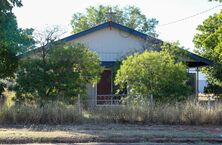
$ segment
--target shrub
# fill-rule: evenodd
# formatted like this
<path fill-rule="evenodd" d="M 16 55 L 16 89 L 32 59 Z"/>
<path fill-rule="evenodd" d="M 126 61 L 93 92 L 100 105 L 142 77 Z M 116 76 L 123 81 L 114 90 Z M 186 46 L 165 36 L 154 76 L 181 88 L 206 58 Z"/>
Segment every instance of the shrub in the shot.
<path fill-rule="evenodd" d="M 37 57 L 35 58 L 25 58 L 20 61 L 20 64 L 16 79 L 16 86 L 13 88 L 16 92 L 16 96 L 15 101 L 19 103 L 25 103 L 23 102 L 32 103 L 41 103 L 43 106 L 47 101 L 56 100 L 60 100 L 67 101 L 72 103 L 75 99 L 78 94 L 85 95 L 86 91 L 86 84 L 90 83 L 94 84 L 99 79 L 100 73 L 100 62 L 98 56 L 93 52 L 92 52 L 81 44 L 78 44 L 73 46 L 63 46 L 59 45 L 56 47 L 48 50 L 48 54 L 45 61 Z"/>
<path fill-rule="evenodd" d="M 186 70 L 186 66 L 181 62 L 175 62 L 174 57 L 169 54 L 169 53 L 164 51 L 158 52 L 151 51 L 151 52 L 146 51 L 140 54 L 137 53 L 126 58 L 122 63 L 118 71 L 115 79 L 115 83 L 120 86 L 120 88 L 124 89 L 127 83 L 129 94 L 152 94 L 158 100 L 163 101 L 167 101 L 178 100 L 176 101 L 184 100 L 187 95 L 189 94 L 190 90 L 186 83 L 188 79 L 187 71 Z"/>

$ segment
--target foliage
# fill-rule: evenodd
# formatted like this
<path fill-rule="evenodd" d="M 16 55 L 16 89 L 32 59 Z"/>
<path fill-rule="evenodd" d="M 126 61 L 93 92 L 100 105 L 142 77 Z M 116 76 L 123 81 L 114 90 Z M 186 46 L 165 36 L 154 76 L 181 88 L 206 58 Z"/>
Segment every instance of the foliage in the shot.
<path fill-rule="evenodd" d="M 16 92 L 16 102 L 30 102 L 32 101 L 43 104 L 45 101 L 52 100 L 61 100 L 73 101 L 78 94 L 84 95 L 86 88 L 85 88 L 87 83 L 95 83 L 99 79 L 100 69 L 99 59 L 97 55 L 86 48 L 82 45 L 78 44 L 73 46 L 63 46 L 59 45 L 55 48 L 51 48 L 48 53 L 48 56 L 45 63 L 39 58 L 25 58 L 21 60 L 19 69 L 17 74 L 15 90 Z"/>
<path fill-rule="evenodd" d="M 177 42 L 171 42 L 173 43 L 165 42 L 161 45 L 161 50 L 166 53 L 169 53 L 171 57 L 176 61 L 174 62 L 180 62 L 185 61 L 183 60 L 187 58 L 187 53 L 189 52 L 185 50 L 184 47 L 180 46 L 180 44 L 177 40 Z"/>
<path fill-rule="evenodd" d="M 221 97 L 222 87 L 220 87 L 220 86 L 209 83 L 207 86 L 207 87 L 204 88 L 204 92 L 207 93 L 212 93 L 212 92 L 218 96 L 216 97 Z"/>
<path fill-rule="evenodd" d="M 49 52 L 49 60 L 52 64 L 53 70 L 56 78 L 60 78 L 57 83 L 58 87 L 60 91 L 64 91 L 63 93 L 68 96 L 72 95 L 68 93 L 76 92 L 77 93 L 83 94 L 85 93 L 83 88 L 85 88 L 87 83 L 89 83 L 96 84 L 100 77 L 101 68 L 100 67 L 100 61 L 96 53 L 92 52 L 87 48 L 80 44 L 78 44 L 74 46 L 67 46 L 64 48 L 51 49 L 51 52 Z M 72 78 L 74 79 L 69 79 Z"/>
<path fill-rule="evenodd" d="M 222 0 L 208 0 L 211 1 L 215 1 L 222 2 Z"/>
<path fill-rule="evenodd" d="M 60 27 L 56 25 L 54 26 L 47 27 L 39 31 L 40 30 L 36 30 L 34 34 L 34 38 L 36 42 L 36 46 L 40 48 L 37 49 L 42 52 L 41 53 L 40 56 L 43 62 L 43 66 L 46 65 L 46 58 L 48 54 L 48 50 L 51 48 L 56 47 L 56 45 L 62 45 L 64 42 L 59 41 L 60 36 L 64 33 Z M 43 67 L 43 72 L 45 76 L 46 71 L 45 68 L 47 67 Z"/>
<path fill-rule="evenodd" d="M 5 12 L 12 11 L 12 10 L 14 6 L 21 7 L 22 5 L 21 0 L 1 0 L 1 7 L 0 5 L 1 12 Z"/>
<path fill-rule="evenodd" d="M 22 0 L 1 0 L 0 3 L 1 3 L 0 8 L 0 79 L 4 79 L 7 77 L 12 77 L 17 68 L 17 61 L 16 54 L 17 54 L 23 51 L 29 46 L 34 43 L 34 39 L 33 41 L 31 34 L 32 36 L 33 29 L 20 29 L 17 27 L 17 23 L 16 18 L 12 11 L 13 7 L 17 6 L 18 7 L 22 6 L 21 1 Z M 1 87 L 5 85 L 0 83 L 0 94 L 2 93 L 1 91 L 5 89 Z"/>
<path fill-rule="evenodd" d="M 186 86 L 187 77 L 186 66 L 179 62 L 175 63 L 174 58 L 168 53 L 163 51 L 159 52 L 155 52 L 151 51 L 152 52 L 145 51 L 144 53 L 131 55 L 127 59 L 123 61 L 117 74 L 115 82 L 122 88 L 127 84 L 130 90 L 129 94 L 153 94 L 154 98 L 161 101 L 179 100 L 184 99 L 183 96 L 187 95 L 189 91 L 187 84 Z"/>
<path fill-rule="evenodd" d="M 197 31 L 198 31 L 194 37 L 193 41 L 195 45 L 196 49 L 197 52 L 201 55 L 213 61 L 213 65 L 210 67 L 204 68 L 203 70 L 207 77 L 208 81 L 211 85 L 211 93 L 217 93 L 217 91 L 218 87 L 222 88 L 222 39 L 222 22 L 221 24 L 222 18 L 222 10 L 221 12 L 212 16 L 211 16 L 207 19 L 202 24 L 197 27 Z M 215 92 L 214 90 L 212 86 L 215 86 Z"/>
<path fill-rule="evenodd" d="M 149 19 L 143 14 L 142 13 L 139 8 L 134 6 L 130 6 L 123 8 L 121 8 L 117 6 L 112 6 L 112 7 L 100 5 L 97 7 L 90 6 L 90 7 L 85 10 L 87 10 L 86 14 L 80 13 L 75 13 L 72 18 L 71 23 L 71 25 L 73 29 L 73 33 L 77 33 L 84 30 L 88 29 L 104 22 L 108 21 L 108 18 L 107 13 L 109 12 L 109 8 L 113 8 L 111 9 L 116 13 L 112 20 L 117 23 L 122 24 L 131 28 L 150 35 L 153 36 L 157 36 L 156 31 L 155 33 L 155 28 L 158 23 L 158 21 L 157 20 L 153 18 Z"/>

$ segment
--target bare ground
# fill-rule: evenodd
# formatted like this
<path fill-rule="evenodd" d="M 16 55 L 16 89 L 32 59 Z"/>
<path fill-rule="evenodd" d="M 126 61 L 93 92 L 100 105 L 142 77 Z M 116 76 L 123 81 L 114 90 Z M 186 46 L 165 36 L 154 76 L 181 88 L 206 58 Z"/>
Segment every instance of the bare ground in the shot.
<path fill-rule="evenodd" d="M 38 143 L 85 143 L 92 142 L 115 143 L 144 143 L 148 142 L 163 143 L 222 143 L 222 127 L 218 126 L 196 126 L 174 125 L 148 125 L 118 124 L 85 124 L 81 125 L 59 125 L 55 126 L 43 125 L 35 125 L 25 126 L 17 125 L 11 126 L 0 126 L 0 143 Z"/>

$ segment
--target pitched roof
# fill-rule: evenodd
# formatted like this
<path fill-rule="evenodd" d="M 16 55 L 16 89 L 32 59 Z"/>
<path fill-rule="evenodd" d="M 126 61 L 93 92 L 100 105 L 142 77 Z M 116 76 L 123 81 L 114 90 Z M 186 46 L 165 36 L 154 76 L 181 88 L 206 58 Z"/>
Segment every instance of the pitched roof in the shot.
<path fill-rule="evenodd" d="M 152 37 L 146 34 L 140 32 L 128 27 L 122 25 L 111 21 L 110 22 L 106 22 L 91 28 L 80 32 L 69 36 L 61 39 L 58 41 L 63 41 L 65 42 L 73 40 L 86 35 L 93 32 L 106 28 L 111 26 L 111 27 L 124 31 L 133 35 L 139 37 L 143 39 L 148 39 L 153 41 L 151 42 L 158 44 L 162 44 L 163 42 L 162 40 Z M 204 66 L 212 64 L 212 61 L 209 60 L 198 55 L 188 51 L 188 57 L 189 57 L 194 60 L 195 60 L 195 64 L 194 62 L 187 62 L 189 63 L 188 65 L 192 67 L 197 66 Z M 38 52 L 38 48 L 31 51 L 27 52 L 28 54 L 31 53 L 35 53 L 37 50 Z M 18 57 L 23 57 L 24 54 L 23 54 Z"/>
<path fill-rule="evenodd" d="M 213 64 L 213 61 L 210 60 L 200 56 L 194 53 L 188 51 L 188 55 L 187 53 L 188 57 L 189 57 L 194 60 L 197 60 L 195 61 L 191 61 L 189 62 L 190 61 L 187 62 L 189 67 L 204 66 L 210 65 Z"/>
<path fill-rule="evenodd" d="M 88 34 L 111 26 L 112 27 L 126 32 L 132 34 L 141 38 L 146 39 L 148 38 L 156 41 L 157 42 L 162 42 L 161 40 L 154 38 L 146 34 L 140 32 L 128 27 L 122 25 L 111 21 L 110 22 L 106 22 L 91 28 L 80 32 L 69 36 L 62 39 L 60 40 L 68 41 L 73 40 L 77 38 L 81 37 Z"/>

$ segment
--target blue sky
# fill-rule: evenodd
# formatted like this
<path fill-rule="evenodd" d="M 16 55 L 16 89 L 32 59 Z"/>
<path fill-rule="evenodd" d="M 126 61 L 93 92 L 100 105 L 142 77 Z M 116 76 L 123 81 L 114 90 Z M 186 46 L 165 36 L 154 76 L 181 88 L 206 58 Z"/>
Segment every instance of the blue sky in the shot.
<path fill-rule="evenodd" d="M 37 29 L 41 29 L 47 26 L 55 25 L 59 25 L 66 29 L 67 31 L 66 35 L 69 35 L 71 31 L 70 21 L 72 17 L 73 13 L 80 12 L 84 13 L 86 8 L 90 6 L 96 6 L 100 4 L 107 5 L 117 5 L 121 6 L 134 5 L 140 8 L 142 12 L 148 17 L 152 17 L 158 19 L 160 25 L 183 18 L 197 13 L 211 8 L 220 4 L 221 3 L 215 2 L 208 2 L 208 0 L 120 0 L 57 0 L 23 0 L 23 7 L 14 9 L 14 12 L 17 17 L 18 25 L 23 28 L 27 28 L 31 27 Z M 159 35 L 159 38 L 165 41 L 175 41 L 179 40 L 181 44 L 186 48 L 191 48 L 190 51 L 194 46 L 192 42 L 193 37 L 196 32 L 196 27 L 203 22 L 203 20 L 207 18 L 211 15 L 218 12 L 222 9 L 222 5 L 220 7 L 203 14 L 181 22 L 169 25 L 162 27 L 157 27 L 157 31 Z"/>

